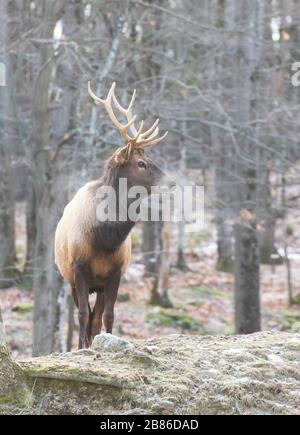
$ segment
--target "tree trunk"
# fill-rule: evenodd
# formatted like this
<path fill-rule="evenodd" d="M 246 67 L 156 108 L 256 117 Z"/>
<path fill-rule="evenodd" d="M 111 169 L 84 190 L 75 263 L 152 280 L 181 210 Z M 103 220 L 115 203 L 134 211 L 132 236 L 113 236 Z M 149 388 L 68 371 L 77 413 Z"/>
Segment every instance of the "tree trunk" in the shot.
<path fill-rule="evenodd" d="M 186 261 L 185 254 L 185 242 L 186 238 L 185 229 L 185 223 L 183 219 L 178 223 L 178 238 L 177 257 L 177 261 L 176 266 L 178 269 L 182 271 L 186 271 L 188 268 Z"/>
<path fill-rule="evenodd" d="M 170 270 L 169 258 L 170 256 L 170 222 L 164 222 L 162 226 L 161 236 L 162 238 L 161 244 L 162 246 L 162 251 L 160 254 L 160 261 L 155 263 L 159 265 L 158 273 L 155 277 L 151 292 L 150 300 L 150 304 L 155 305 L 161 306 L 165 308 L 169 308 L 173 306 L 169 298 L 168 291 L 168 282 Z"/>
<path fill-rule="evenodd" d="M 217 269 L 224 272 L 233 272 L 233 248 L 232 237 L 233 233 L 232 226 L 225 221 L 230 220 L 230 196 L 229 191 L 232 186 L 229 180 L 229 174 L 226 173 L 226 167 L 222 166 L 222 151 L 219 147 L 219 158 L 216 159 L 215 183 L 216 195 L 216 217 L 217 239 L 217 253 L 218 251 Z M 225 165 L 224 160 L 223 163 Z"/>
<path fill-rule="evenodd" d="M 233 272 L 233 250 L 232 235 L 233 231 L 232 226 L 228 222 L 232 216 L 232 206 L 231 202 L 234 183 L 232 177 L 232 144 L 226 137 L 224 138 L 218 127 L 212 125 L 210 128 L 210 134 L 212 145 L 215 155 L 215 217 L 217 233 L 217 250 L 218 254 L 217 265 L 217 270 L 225 272 Z M 213 56 L 209 59 L 209 82 L 211 87 L 210 91 L 212 96 L 211 103 L 215 118 L 218 122 L 220 126 L 226 122 L 219 106 L 225 105 L 226 92 L 222 84 L 222 80 L 223 72 L 226 66 L 227 56 L 226 41 L 223 42 L 218 40 L 219 37 L 217 33 L 211 40 L 215 45 L 221 44 L 221 51 L 219 57 Z M 227 20 L 227 27 L 231 26 L 231 19 L 230 14 L 225 14 L 225 2 L 221 0 L 213 0 L 213 7 L 209 4 L 208 9 L 210 12 L 210 22 L 212 26 L 223 30 Z"/>
<path fill-rule="evenodd" d="M 237 334 L 253 333 L 260 330 L 260 274 L 258 240 L 256 231 L 257 223 L 256 211 L 258 178 L 256 157 L 257 153 L 256 144 L 252 141 L 255 125 L 250 132 L 248 124 L 256 114 L 253 110 L 255 108 L 254 99 L 255 73 L 259 59 L 258 43 L 253 33 L 255 28 L 259 28 L 260 21 L 258 19 L 261 4 L 257 1 L 245 0 L 241 2 L 235 2 L 238 16 L 238 23 L 242 30 L 239 35 L 236 55 L 237 61 L 236 77 L 238 98 L 237 103 L 236 121 L 239 126 L 238 139 L 240 149 L 243 154 L 243 159 L 237 159 L 236 164 L 237 175 L 240 181 L 236 195 L 239 206 L 239 214 L 235 234 L 235 263 L 234 267 L 235 277 L 235 328 Z"/>
<path fill-rule="evenodd" d="M 36 218 L 35 214 L 36 208 L 35 193 L 32 179 L 29 175 L 28 180 L 28 191 L 26 197 L 26 258 L 24 272 L 23 274 L 26 281 L 31 282 L 33 278 L 34 264 L 34 255 L 36 239 Z"/>
<path fill-rule="evenodd" d="M 5 151 L 5 145 L 0 147 L 0 232 L 1 236 L 0 245 L 0 288 L 9 287 L 13 283 L 15 275 L 15 263 L 16 259 L 15 244 L 15 228 L 14 205 L 13 195 L 11 191 L 10 174 L 10 157 Z"/>
<path fill-rule="evenodd" d="M 74 331 L 75 327 L 75 321 L 74 316 L 75 306 L 73 298 L 71 295 L 68 295 L 68 324 L 67 341 L 66 345 L 67 351 L 68 352 L 72 350 L 73 336 Z"/>
<path fill-rule="evenodd" d="M 236 225 L 235 232 L 235 321 L 235 330 L 237 334 L 247 334 L 259 331 L 261 327 L 260 322 L 260 310 L 259 287 L 260 276 L 259 273 L 259 252 L 255 226 L 249 226 L 245 223 Z"/>
<path fill-rule="evenodd" d="M 5 55 L 4 59 L 5 63 L 7 85 L 0 87 L 0 149 L 0 232 L 1 236 L 0 245 L 0 287 L 8 287 L 13 283 L 16 271 L 15 266 L 16 257 L 15 240 L 14 195 L 12 189 L 13 184 L 11 179 L 12 173 L 11 169 L 12 157 L 14 150 L 14 131 L 15 129 L 11 98 L 11 94 L 12 84 L 9 78 L 13 76 L 11 69 L 10 55 Z M 5 45 L 8 42 L 12 28 L 10 21 L 10 17 L 12 12 L 8 1 L 6 0 L 2 6 L 2 11 L 0 21 L 2 36 Z"/>
<path fill-rule="evenodd" d="M 258 200 L 257 209 L 258 219 L 261 229 L 258 233 L 259 246 L 260 252 L 260 262 L 263 264 L 277 264 L 282 262 L 282 259 L 279 255 L 275 246 L 275 233 L 276 221 L 279 214 L 275 207 L 272 206 L 272 202 L 270 180 L 270 171 L 265 164 L 261 171 L 258 192 Z M 271 258 L 274 254 L 277 258 Z"/>
<path fill-rule="evenodd" d="M 161 223 L 159 222 L 152 222 L 144 222 L 143 227 L 143 241 L 142 248 L 144 260 L 145 270 L 145 276 L 153 277 L 157 274 L 158 268 L 158 264 L 161 248 L 161 237 L 160 239 Z"/>
<path fill-rule="evenodd" d="M 162 222 L 145 222 L 143 226 L 143 248 L 145 263 L 145 269 L 146 275 L 155 277 L 153 289 L 154 293 L 157 285 L 158 275 L 161 266 L 162 254 L 161 256 L 162 244 Z M 148 48 L 145 54 L 145 59 L 143 62 L 143 76 L 148 79 L 150 95 L 155 93 L 158 94 L 162 91 L 162 81 L 161 76 L 163 76 L 163 64 L 157 61 L 155 54 L 157 47 L 157 40 L 153 39 L 149 39 L 153 42 L 144 41 Z M 154 29 L 151 25 L 151 33 L 155 28 L 155 33 L 159 34 L 164 24 L 164 18 L 163 14 L 159 8 L 163 6 L 164 0 L 154 0 L 153 4 L 159 7 L 148 11 L 148 22 L 154 22 Z M 164 51 L 166 48 L 163 39 L 158 50 Z M 149 34 L 145 33 L 144 39 L 146 39 Z"/>
<path fill-rule="evenodd" d="M 35 216 L 36 230 L 35 248 L 33 265 L 34 269 L 33 285 L 34 289 L 34 316 L 33 339 L 33 356 L 51 353 L 54 347 L 54 337 L 57 318 L 56 314 L 57 300 L 61 283 L 55 268 L 53 251 L 54 241 L 54 230 L 57 219 L 56 215 L 57 211 L 53 206 L 55 202 L 55 196 L 54 170 L 49 149 L 50 136 L 49 127 L 49 91 L 56 55 L 51 45 L 44 45 L 39 49 L 40 57 L 40 69 L 35 86 L 32 104 L 32 128 L 31 137 L 28 143 L 28 151 L 32 153 L 32 165 L 31 170 L 33 179 L 34 191 L 36 202 Z M 55 24 L 60 17 L 63 10 L 64 2 L 53 2 L 49 0 L 45 0 L 43 9 L 44 17 L 40 32 L 40 37 L 46 39 L 52 39 Z"/>
<path fill-rule="evenodd" d="M 80 75 L 78 68 L 78 64 L 74 61 L 74 57 L 68 52 L 65 52 L 55 69 L 55 79 L 58 86 L 62 89 L 64 105 L 63 117 L 60 110 L 56 112 L 54 122 L 58 127 L 55 135 L 55 142 L 59 142 L 63 136 L 63 138 L 70 136 L 67 142 L 72 142 L 72 145 L 80 142 L 80 137 L 77 131 L 77 123 L 76 123 L 79 101 L 77 95 L 82 92 L 78 92 L 74 84 L 78 82 Z M 54 325 L 53 348 L 54 352 L 62 352 L 66 350 L 67 344 L 65 333 L 65 326 L 67 315 L 67 302 L 68 296 L 67 287 L 63 282 L 59 273 L 54 272 L 52 277 L 53 281 L 53 307 Z M 62 19 L 63 32 L 67 39 L 73 40 L 75 35 L 79 39 L 84 32 L 84 6 L 80 0 L 75 1 L 67 4 Z M 52 222 L 53 227 L 50 232 L 54 233 L 57 223 L 60 218 L 62 211 L 68 201 L 68 189 L 61 189 L 61 185 L 73 175 L 71 170 L 65 172 L 60 178 L 55 177 L 52 190 L 55 203 L 55 207 L 52 213 L 53 217 Z"/>
<path fill-rule="evenodd" d="M 5 332 L 3 320 L 2 318 L 1 307 L 0 308 L 0 346 L 4 346 L 6 344 L 5 337 Z"/>
<path fill-rule="evenodd" d="M 177 257 L 177 261 L 176 265 L 179 270 L 183 271 L 187 270 L 187 265 L 185 257 L 185 244 L 186 240 L 185 229 L 185 222 L 183 218 L 178 224 L 178 236 Z M 180 122 L 181 134 L 179 139 L 180 143 L 179 142 L 180 158 L 179 169 L 181 177 L 185 177 L 186 173 L 186 141 L 185 137 L 187 130 L 186 121 Z M 184 110 L 183 113 L 186 114 L 186 110 Z"/>
<path fill-rule="evenodd" d="M 64 326 L 65 328 L 65 321 L 67 317 L 67 297 L 66 284 L 65 286 L 60 278 L 59 279 L 60 282 L 58 286 L 59 291 L 58 296 L 54 299 L 56 300 L 55 313 L 54 335 L 54 339 L 53 350 L 60 353 L 66 352 L 66 344 Z"/>

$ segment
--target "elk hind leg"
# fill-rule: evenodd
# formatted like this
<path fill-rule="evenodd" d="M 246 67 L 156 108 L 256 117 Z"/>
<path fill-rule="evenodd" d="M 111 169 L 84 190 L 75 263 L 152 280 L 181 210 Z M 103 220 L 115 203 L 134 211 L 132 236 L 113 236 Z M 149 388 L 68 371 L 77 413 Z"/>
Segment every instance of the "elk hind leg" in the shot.
<path fill-rule="evenodd" d="M 89 290 L 87 274 L 85 268 L 82 264 L 78 262 L 74 262 L 73 266 L 75 285 L 78 304 L 79 333 L 79 343 L 78 348 L 89 347 L 89 335 L 88 331 L 90 319 L 90 309 L 88 300 L 89 296 Z"/>

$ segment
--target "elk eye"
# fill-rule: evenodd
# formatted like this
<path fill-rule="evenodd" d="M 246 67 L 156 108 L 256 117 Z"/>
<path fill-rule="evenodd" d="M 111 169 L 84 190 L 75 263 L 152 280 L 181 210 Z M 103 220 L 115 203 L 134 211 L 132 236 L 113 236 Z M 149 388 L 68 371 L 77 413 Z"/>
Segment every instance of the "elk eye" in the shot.
<path fill-rule="evenodd" d="M 141 168 L 146 169 L 147 167 L 144 161 L 140 160 L 139 162 L 138 160 L 138 166 Z"/>

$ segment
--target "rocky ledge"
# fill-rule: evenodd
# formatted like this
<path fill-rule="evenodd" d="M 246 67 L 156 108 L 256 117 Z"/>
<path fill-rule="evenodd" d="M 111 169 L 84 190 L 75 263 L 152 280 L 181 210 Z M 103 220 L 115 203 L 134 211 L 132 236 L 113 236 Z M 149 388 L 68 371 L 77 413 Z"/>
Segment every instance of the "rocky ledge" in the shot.
<path fill-rule="evenodd" d="M 174 335 L 155 339 L 127 341 L 109 334 L 105 334 L 96 337 L 91 349 L 34 358 L 16 363 L 10 360 L 2 348 L 0 354 L 0 382 L 11 378 L 12 388 L 6 383 L 6 387 L 0 390 L 0 413 L 57 414 L 248 414 L 300 414 L 300 335 L 274 332 L 242 336 L 221 337 Z"/>

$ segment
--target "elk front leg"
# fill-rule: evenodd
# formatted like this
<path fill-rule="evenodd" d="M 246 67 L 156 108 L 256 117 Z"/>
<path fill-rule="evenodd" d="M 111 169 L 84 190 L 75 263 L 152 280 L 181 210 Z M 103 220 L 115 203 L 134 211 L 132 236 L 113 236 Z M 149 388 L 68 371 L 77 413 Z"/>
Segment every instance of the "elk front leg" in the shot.
<path fill-rule="evenodd" d="M 92 338 L 91 334 L 92 326 L 93 313 L 90 307 L 89 301 L 88 303 L 89 317 L 88 324 L 86 329 L 85 342 L 86 347 L 88 348 L 91 346 L 92 342 Z"/>
<path fill-rule="evenodd" d="M 114 320 L 114 306 L 117 298 L 118 290 L 120 282 L 121 275 L 118 270 L 111 278 L 106 285 L 104 289 L 104 310 L 103 319 L 105 328 L 107 333 L 112 333 L 113 324 Z"/>
<path fill-rule="evenodd" d="M 92 341 L 93 340 L 95 336 L 101 333 L 102 323 L 102 318 L 104 310 L 104 293 L 103 289 L 102 289 L 97 292 L 96 300 L 92 315 L 91 337 Z"/>
<path fill-rule="evenodd" d="M 85 346 L 85 347 L 89 347 L 89 331 L 88 331 L 90 319 L 90 309 L 88 301 L 89 295 L 89 289 L 86 271 L 84 266 L 77 262 L 74 262 L 73 266 L 74 274 L 75 285 L 78 304 L 79 335 L 79 341 L 78 348 L 81 349 Z"/>
<path fill-rule="evenodd" d="M 76 307 L 78 308 L 79 306 L 78 298 L 77 296 L 77 292 L 75 287 L 73 287 L 71 288 L 72 292 L 72 296 Z"/>

